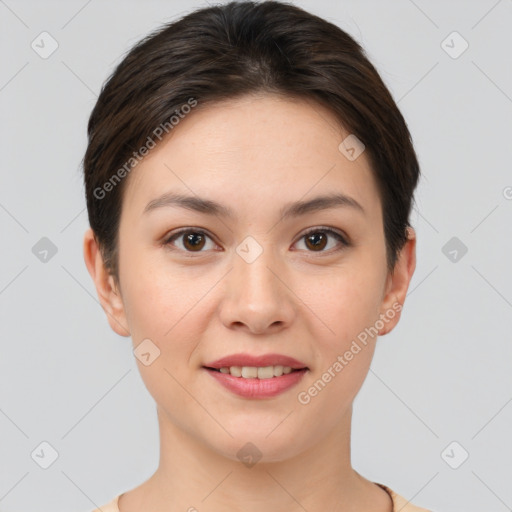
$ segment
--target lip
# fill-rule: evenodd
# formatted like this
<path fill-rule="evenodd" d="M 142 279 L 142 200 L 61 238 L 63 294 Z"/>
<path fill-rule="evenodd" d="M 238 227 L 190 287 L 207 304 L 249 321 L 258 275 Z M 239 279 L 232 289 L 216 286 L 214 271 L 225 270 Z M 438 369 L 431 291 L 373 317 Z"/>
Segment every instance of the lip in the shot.
<path fill-rule="evenodd" d="M 276 366 L 277 365 L 288 366 L 295 370 L 302 369 L 308 369 L 307 365 L 296 359 L 291 357 L 279 354 L 266 354 L 258 356 L 254 356 L 249 354 L 238 353 L 240 354 L 233 354 L 208 363 L 203 366 L 206 368 L 210 368 L 219 369 L 225 367 L 237 366 L 256 367 Z M 278 379 L 282 377 L 275 377 L 272 379 Z"/>
<path fill-rule="evenodd" d="M 258 399 L 270 398 L 274 397 L 298 384 L 309 369 L 304 368 L 296 370 L 278 377 L 274 377 L 266 379 L 236 377 L 210 368 L 204 368 L 204 370 L 228 390 L 237 395 L 245 398 Z"/>

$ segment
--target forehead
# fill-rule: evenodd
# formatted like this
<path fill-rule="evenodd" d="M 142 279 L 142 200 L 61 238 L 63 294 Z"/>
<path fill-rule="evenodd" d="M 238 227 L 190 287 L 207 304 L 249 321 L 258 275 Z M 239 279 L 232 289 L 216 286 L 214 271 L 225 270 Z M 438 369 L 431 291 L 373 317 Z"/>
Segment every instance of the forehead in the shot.
<path fill-rule="evenodd" d="M 167 190 L 208 197 L 223 202 L 258 205 L 263 200 L 278 204 L 326 192 L 340 192 L 351 196 L 370 210 L 380 209 L 377 189 L 369 163 L 364 152 L 354 160 L 349 160 L 339 146 L 350 134 L 329 110 L 315 102 L 270 95 L 255 95 L 196 107 L 174 127 L 170 135 L 157 145 L 130 174 L 123 201 L 142 211 L 148 202 Z"/>

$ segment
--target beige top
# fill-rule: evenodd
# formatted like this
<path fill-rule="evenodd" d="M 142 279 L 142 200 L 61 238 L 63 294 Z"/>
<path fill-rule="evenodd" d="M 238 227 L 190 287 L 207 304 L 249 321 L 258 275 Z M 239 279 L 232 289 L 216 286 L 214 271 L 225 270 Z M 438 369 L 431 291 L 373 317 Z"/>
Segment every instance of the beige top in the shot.
<path fill-rule="evenodd" d="M 393 512 L 430 512 L 432 511 L 422 508 L 418 507 L 410 503 L 404 498 L 396 493 L 385 485 L 375 482 L 378 485 L 388 492 L 392 499 L 393 503 Z M 91 512 L 120 512 L 118 506 L 118 502 L 120 495 L 118 495 L 111 501 L 105 505 Z"/>

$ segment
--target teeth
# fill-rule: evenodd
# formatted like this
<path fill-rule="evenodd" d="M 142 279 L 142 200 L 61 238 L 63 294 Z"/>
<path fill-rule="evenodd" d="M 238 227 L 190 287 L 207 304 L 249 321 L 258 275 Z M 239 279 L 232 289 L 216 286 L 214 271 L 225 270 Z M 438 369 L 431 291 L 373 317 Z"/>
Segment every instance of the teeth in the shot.
<path fill-rule="evenodd" d="M 242 369 L 241 367 L 233 366 L 234 367 L 226 368 L 229 372 L 232 375 L 236 377 L 242 377 Z"/>
<path fill-rule="evenodd" d="M 284 374 L 288 374 L 292 372 L 292 368 L 287 366 L 275 365 L 276 366 L 258 367 L 239 367 L 241 366 L 224 367 L 219 369 L 220 373 L 229 374 L 236 377 L 247 378 L 270 379 L 268 378 L 278 377 Z"/>
<path fill-rule="evenodd" d="M 275 366 L 274 367 L 274 376 L 279 377 L 277 376 L 281 376 L 284 372 L 284 367 L 281 365 L 277 365 Z"/>
<path fill-rule="evenodd" d="M 260 379 L 266 379 L 274 377 L 274 373 L 272 365 L 267 367 L 261 367 L 257 369 L 257 377 Z"/>
<path fill-rule="evenodd" d="M 254 367 L 242 367 L 241 372 L 242 377 L 245 378 L 257 378 L 258 376 L 258 368 Z"/>

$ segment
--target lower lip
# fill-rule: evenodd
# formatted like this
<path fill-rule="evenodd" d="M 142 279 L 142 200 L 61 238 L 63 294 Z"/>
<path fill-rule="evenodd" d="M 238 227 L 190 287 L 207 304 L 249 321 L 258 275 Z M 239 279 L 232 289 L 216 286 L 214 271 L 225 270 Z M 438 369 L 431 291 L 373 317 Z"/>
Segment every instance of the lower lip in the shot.
<path fill-rule="evenodd" d="M 235 377 L 234 376 L 205 368 L 207 372 L 226 388 L 237 395 L 248 398 L 268 398 L 276 396 L 296 385 L 303 377 L 308 369 L 304 369 L 290 372 L 279 377 L 274 377 L 266 379 Z"/>

